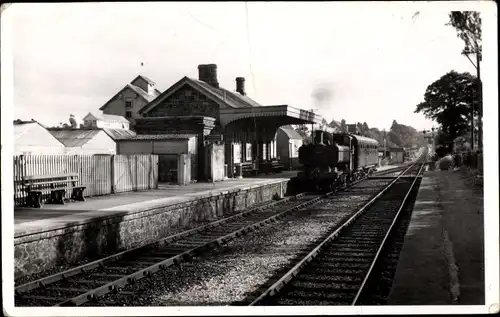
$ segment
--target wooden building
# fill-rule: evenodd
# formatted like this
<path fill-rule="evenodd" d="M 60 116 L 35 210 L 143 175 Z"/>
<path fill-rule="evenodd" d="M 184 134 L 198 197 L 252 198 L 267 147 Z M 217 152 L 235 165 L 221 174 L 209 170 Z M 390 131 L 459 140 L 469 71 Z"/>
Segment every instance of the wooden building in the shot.
<path fill-rule="evenodd" d="M 389 150 L 391 162 L 394 164 L 399 164 L 404 162 L 404 148 L 400 147 L 393 147 L 389 149 Z"/>
<path fill-rule="evenodd" d="M 143 134 L 122 137 L 117 140 L 117 150 L 118 154 L 154 154 L 158 155 L 158 181 L 175 183 L 186 184 L 198 179 L 197 153 L 198 149 L 197 144 L 197 135 L 191 134 L 153 134 L 149 135 Z"/>

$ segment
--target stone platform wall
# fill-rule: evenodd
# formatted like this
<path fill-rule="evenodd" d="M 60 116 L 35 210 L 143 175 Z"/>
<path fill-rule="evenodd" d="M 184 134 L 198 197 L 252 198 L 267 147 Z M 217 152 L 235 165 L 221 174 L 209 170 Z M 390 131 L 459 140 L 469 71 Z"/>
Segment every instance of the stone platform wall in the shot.
<path fill-rule="evenodd" d="M 25 235 L 14 238 L 15 266 L 15 278 L 27 275 L 42 272 L 61 263 L 73 263 L 87 257 L 96 257 L 114 253 L 146 244 L 155 240 L 218 218 L 236 213 L 256 204 L 269 201 L 276 195 L 283 197 L 286 192 L 287 181 L 279 182 L 251 187 L 247 189 L 238 189 L 229 191 L 213 196 L 196 197 L 187 202 L 136 212 L 127 212 L 109 217 L 102 217 L 83 224 L 69 225 L 62 229 Z"/>

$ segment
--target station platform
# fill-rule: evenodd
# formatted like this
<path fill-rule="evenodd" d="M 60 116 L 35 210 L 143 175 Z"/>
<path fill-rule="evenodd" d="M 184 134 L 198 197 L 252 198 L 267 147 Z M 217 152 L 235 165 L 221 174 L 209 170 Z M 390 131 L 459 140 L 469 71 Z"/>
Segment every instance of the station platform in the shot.
<path fill-rule="evenodd" d="M 158 189 L 123 193 L 86 198 L 85 202 L 73 202 L 62 205 L 46 204 L 41 208 L 15 208 L 14 213 L 15 228 L 14 233 L 15 273 L 16 277 L 41 272 L 58 263 L 71 263 L 85 257 L 99 256 L 104 253 L 115 253 L 125 249 L 136 247 L 194 226 L 199 225 L 273 199 L 276 195 L 282 198 L 285 194 L 288 182 L 295 172 L 285 172 L 277 174 L 251 178 L 233 179 L 212 183 L 194 183 L 185 186 L 160 184 Z"/>
<path fill-rule="evenodd" d="M 484 207 L 482 187 L 474 184 L 473 177 L 462 171 L 441 171 L 437 170 L 424 173 L 410 222 L 401 252 L 387 305 L 485 305 L 484 253 Z"/>

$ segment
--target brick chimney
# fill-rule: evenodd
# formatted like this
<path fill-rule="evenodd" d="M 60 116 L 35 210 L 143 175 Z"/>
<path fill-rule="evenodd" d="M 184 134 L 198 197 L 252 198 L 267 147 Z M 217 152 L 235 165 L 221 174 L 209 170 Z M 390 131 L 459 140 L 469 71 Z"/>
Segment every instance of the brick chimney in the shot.
<path fill-rule="evenodd" d="M 199 74 L 199 80 L 205 82 L 210 85 L 216 88 L 219 88 L 219 84 L 217 80 L 217 65 L 215 64 L 203 64 L 205 65 L 200 65 L 198 66 Z"/>
<path fill-rule="evenodd" d="M 245 78 L 243 77 L 237 77 L 236 80 L 236 91 L 242 95 L 245 95 Z"/>

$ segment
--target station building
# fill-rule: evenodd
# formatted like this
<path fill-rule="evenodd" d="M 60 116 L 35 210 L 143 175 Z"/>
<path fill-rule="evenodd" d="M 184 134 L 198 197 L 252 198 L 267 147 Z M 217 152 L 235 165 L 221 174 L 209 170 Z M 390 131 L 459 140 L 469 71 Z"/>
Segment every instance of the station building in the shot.
<path fill-rule="evenodd" d="M 245 91 L 245 78 L 237 77 L 235 81 L 235 90 L 225 89 L 219 85 L 217 74 L 217 65 L 213 64 L 198 65 L 198 78 L 183 77 L 136 112 L 131 126 L 137 134 L 136 139 L 143 135 L 164 135 L 186 135 L 185 142 L 190 142 L 195 135 L 197 149 L 185 154 L 188 156 L 184 165 L 191 167 L 190 175 L 198 180 L 214 180 L 214 169 L 225 169 L 225 175 L 230 178 L 242 175 L 235 165 L 245 164 L 257 172 L 267 170 L 277 155 L 275 136 L 279 127 L 294 124 L 316 124 L 321 122 L 322 117 L 314 113 L 287 105 L 262 105 L 248 96 Z M 124 112 L 115 105 L 111 107 L 109 103 L 102 108 L 104 114 L 118 114 Z M 159 91 L 151 89 L 152 96 Z M 223 167 L 217 162 L 224 162 Z"/>

